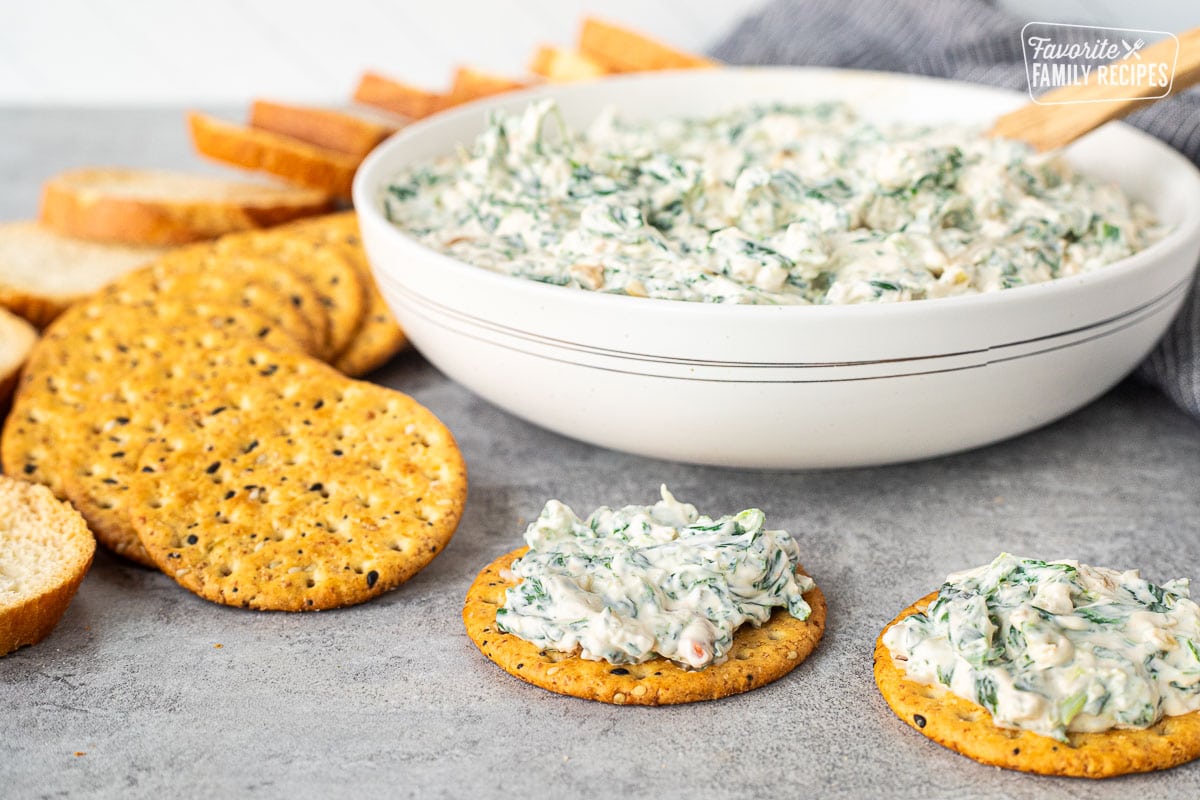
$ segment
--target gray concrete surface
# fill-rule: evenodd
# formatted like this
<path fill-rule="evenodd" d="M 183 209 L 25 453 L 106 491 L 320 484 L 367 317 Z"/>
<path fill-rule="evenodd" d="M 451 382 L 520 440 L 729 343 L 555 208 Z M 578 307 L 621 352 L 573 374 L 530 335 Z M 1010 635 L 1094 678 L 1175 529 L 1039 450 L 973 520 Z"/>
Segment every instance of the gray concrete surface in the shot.
<path fill-rule="evenodd" d="M 62 623 L 49 639 L 0 660 L 0 797 L 30 797 L 544 797 L 1099 798 L 1200 797 L 1200 764 L 1097 784 L 1034 777 L 982 766 L 932 744 L 892 716 L 871 679 L 872 642 L 882 624 L 952 570 L 988 561 L 1000 550 L 1142 569 L 1151 578 L 1200 577 L 1200 427 L 1144 387 L 1126 384 L 1067 420 L 991 448 L 928 462 L 880 469 L 801 474 L 748 473 L 659 462 L 596 449 L 526 425 L 452 384 L 410 351 L 373 377 L 416 396 L 456 431 L 472 473 L 466 516 L 448 549 L 410 583 L 364 607 L 307 615 L 254 613 L 212 605 L 185 592 L 169 579 L 101 553 Z M 717 514 L 757 504 L 773 523 L 798 533 L 807 565 L 829 599 L 829 626 L 823 645 L 789 677 L 758 691 L 716 702 L 661 709 L 618 708 L 550 694 L 509 677 L 483 658 L 465 636 L 459 616 L 465 590 L 479 567 L 518 544 L 523 525 L 552 496 L 586 511 L 601 503 L 650 501 L 663 480 L 681 497 Z M 69 164 L 99 163 L 192 166 L 179 110 L 125 112 L 0 110 L 0 219 L 31 215 L 41 179 Z"/>

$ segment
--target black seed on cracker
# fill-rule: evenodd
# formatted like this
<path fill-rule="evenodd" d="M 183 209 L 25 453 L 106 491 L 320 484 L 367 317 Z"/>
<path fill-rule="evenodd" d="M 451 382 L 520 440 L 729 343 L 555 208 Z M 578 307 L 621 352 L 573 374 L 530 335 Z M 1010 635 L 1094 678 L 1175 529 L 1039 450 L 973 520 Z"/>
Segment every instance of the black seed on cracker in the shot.
<path fill-rule="evenodd" d="M 224 496 L 225 500 L 231 499 L 235 496 L 236 492 L 233 490 L 228 490 Z"/>
<path fill-rule="evenodd" d="M 243 452 L 247 454 L 251 452 L 259 446 L 259 440 L 254 440 L 244 448 Z"/>
<path fill-rule="evenodd" d="M 194 533 L 188 536 L 186 541 L 189 545 L 193 545 L 198 542 L 198 538 Z"/>
<path fill-rule="evenodd" d="M 372 570 L 367 573 L 366 579 L 368 587 L 373 588 L 377 581 L 379 576 L 377 571 Z"/>
<path fill-rule="evenodd" d="M 130 417 L 120 416 L 115 418 L 115 421 L 120 425 L 127 425 L 130 421 Z"/>
<path fill-rule="evenodd" d="M 919 714 L 915 714 L 913 718 L 915 725 L 919 728 L 924 728 L 927 722 L 926 718 Z"/>
<path fill-rule="evenodd" d="M 122 458 L 126 455 L 124 451 L 116 451 L 111 454 L 111 458 Z"/>
<path fill-rule="evenodd" d="M 278 370 L 278 365 L 272 364 L 261 370 L 260 369 L 260 374 L 265 377 L 268 377 L 275 374 Z"/>
<path fill-rule="evenodd" d="M 36 467 L 33 463 L 28 463 L 24 465 L 23 470 L 25 474 L 31 474 L 36 471 Z"/>
<path fill-rule="evenodd" d="M 324 399 L 319 399 L 314 403 L 313 408 L 315 410 L 320 410 L 324 405 Z"/>
<path fill-rule="evenodd" d="M 209 465 L 206 469 L 206 473 L 210 475 L 216 473 L 220 466 L 220 462 L 218 461 Z"/>
<path fill-rule="evenodd" d="M 610 674 L 617 675 L 628 675 L 630 674 L 628 669 L 622 667 L 618 667 L 610 670 Z"/>
<path fill-rule="evenodd" d="M 226 410 L 227 406 L 218 406 L 209 413 L 214 416 L 219 414 Z"/>
<path fill-rule="evenodd" d="M 318 482 L 319 483 L 314 483 L 309 487 L 309 491 L 317 491 L 317 492 L 321 491 L 325 488 L 322 483 Z"/>

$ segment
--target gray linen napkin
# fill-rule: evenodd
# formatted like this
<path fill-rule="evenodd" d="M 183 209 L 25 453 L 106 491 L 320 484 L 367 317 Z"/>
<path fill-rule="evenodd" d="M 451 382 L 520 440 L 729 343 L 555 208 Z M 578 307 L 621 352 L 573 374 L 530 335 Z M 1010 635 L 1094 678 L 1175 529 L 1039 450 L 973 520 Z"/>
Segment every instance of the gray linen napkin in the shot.
<path fill-rule="evenodd" d="M 712 56 L 731 64 L 806 64 L 914 73 L 990 84 L 1020 90 L 1027 88 L 1020 33 L 1025 22 L 979 0 L 776 0 L 746 19 L 712 50 Z M 1182 312 L 1136 374 L 1156 386 L 1193 417 L 1200 421 L 1200 291 L 1195 284 Z M 1129 116 L 1128 121 L 1173 146 L 1200 167 L 1200 92 L 1189 91 Z"/>

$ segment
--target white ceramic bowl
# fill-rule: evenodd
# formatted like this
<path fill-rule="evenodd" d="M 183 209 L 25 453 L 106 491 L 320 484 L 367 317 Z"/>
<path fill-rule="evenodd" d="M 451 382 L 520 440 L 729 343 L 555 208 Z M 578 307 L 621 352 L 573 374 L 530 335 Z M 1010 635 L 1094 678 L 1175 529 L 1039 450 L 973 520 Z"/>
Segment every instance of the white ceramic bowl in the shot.
<path fill-rule="evenodd" d="M 632 76 L 522 92 L 479 103 L 410 126 L 380 146 L 360 168 L 353 189 L 366 249 L 381 290 L 418 349 L 448 376 L 497 405 L 546 428 L 599 445 L 664 459 L 755 468 L 845 467 L 918 459 L 984 445 L 1040 426 L 1077 409 L 1115 384 L 1149 352 L 1184 300 L 1200 250 L 1200 173 L 1172 149 L 1124 124 L 1110 124 L 1069 148 L 1069 159 L 1082 171 L 1117 184 L 1148 203 L 1174 231 L 1141 253 L 1096 272 L 984 295 L 884 305 L 798 307 L 728 306 L 607 295 L 553 286 L 475 268 L 422 246 L 386 221 L 381 211 L 382 187 L 407 162 L 445 153 L 478 135 L 488 109 L 522 109 L 534 96 L 555 96 L 570 124 L 584 125 L 609 104 L 631 119 L 710 114 L 755 101 L 847 100 L 869 119 L 984 123 L 1026 101 L 1023 95 L 968 84 L 902 75 L 803 68 L 712 70 Z"/>

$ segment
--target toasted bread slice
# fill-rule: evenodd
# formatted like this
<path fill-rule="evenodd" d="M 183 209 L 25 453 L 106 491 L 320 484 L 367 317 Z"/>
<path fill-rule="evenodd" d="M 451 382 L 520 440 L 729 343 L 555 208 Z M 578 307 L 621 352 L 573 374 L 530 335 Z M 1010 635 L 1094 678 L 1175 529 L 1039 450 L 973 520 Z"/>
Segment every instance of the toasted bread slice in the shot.
<path fill-rule="evenodd" d="M 536 52 L 529 68 L 532 73 L 542 76 L 551 82 L 560 83 L 597 78 L 609 73 L 601 62 L 580 52 L 550 45 L 544 45 Z"/>
<path fill-rule="evenodd" d="M 678 50 L 642 34 L 595 18 L 586 18 L 583 23 L 579 44 L 580 51 L 613 72 L 629 72 L 707 67 L 715 66 L 718 62 L 696 55 Z"/>
<path fill-rule="evenodd" d="M 367 72 L 361 78 L 353 97 L 356 102 L 377 107 L 410 119 L 422 119 L 446 107 L 447 96 L 432 92 L 387 78 L 377 73 Z"/>
<path fill-rule="evenodd" d="M 94 557 L 95 542 L 82 517 L 69 505 L 58 500 L 44 487 L 0 475 L 0 655 L 5 655 L 23 646 L 33 644 L 46 637 L 61 619 Z"/>
<path fill-rule="evenodd" d="M 251 107 L 250 127 L 290 137 L 313 145 L 360 158 L 397 130 L 396 126 L 389 126 L 355 115 L 328 109 L 286 105 L 257 99 Z"/>
<path fill-rule="evenodd" d="M 353 176 L 362 159 L 306 143 L 292 137 L 236 125 L 199 113 L 191 113 L 188 118 L 194 145 L 198 152 L 213 159 L 247 169 L 267 172 L 295 184 L 319 190 L 340 198 L 349 198 Z"/>
<path fill-rule="evenodd" d="M 0 305 L 23 317 L 38 327 L 45 327 L 69 305 L 101 288 L 122 275 L 148 263 L 168 252 L 168 248 L 98 243 L 62 236 L 34 221 L 0 223 Z"/>
<path fill-rule="evenodd" d="M 21 368 L 38 339 L 37 331 L 25 320 L 0 308 L 0 413 L 7 408 L 7 402 L 15 385 Z M 0 585 L 2 585 L 5 564 L 0 559 Z"/>
<path fill-rule="evenodd" d="M 146 245 L 171 245 L 211 239 L 230 232 L 267 227 L 323 212 L 329 208 L 328 196 L 320 191 L 222 179 L 179 172 L 122 168 L 98 168 L 69 171 L 53 178 L 44 185 L 40 221 L 63 235 L 98 241 Z"/>
<path fill-rule="evenodd" d="M 472 68 L 464 66 L 457 68 L 448 98 L 447 105 L 451 106 L 494 95 L 525 88 L 528 83 L 486 73 Z"/>

